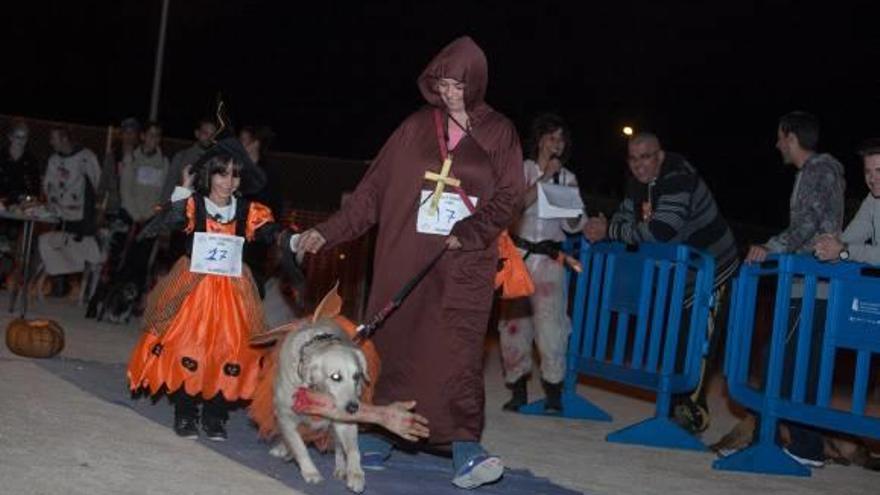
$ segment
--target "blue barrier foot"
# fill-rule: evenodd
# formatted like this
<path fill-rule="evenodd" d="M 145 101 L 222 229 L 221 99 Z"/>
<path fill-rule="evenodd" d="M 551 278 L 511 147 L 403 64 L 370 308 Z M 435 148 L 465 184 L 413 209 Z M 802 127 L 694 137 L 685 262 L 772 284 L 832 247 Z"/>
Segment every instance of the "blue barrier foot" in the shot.
<path fill-rule="evenodd" d="M 561 397 L 563 409 L 561 413 L 557 412 L 548 413 L 544 411 L 544 400 L 538 400 L 520 407 L 519 412 L 523 414 L 529 415 L 552 416 L 576 419 L 585 419 L 599 421 L 612 421 L 612 417 L 607 413 L 589 401 L 576 394 L 572 394 L 563 392 Z"/>
<path fill-rule="evenodd" d="M 786 454 L 783 450 L 773 443 L 768 444 L 760 443 L 713 462 L 713 469 L 723 470 L 793 476 L 810 477 L 811 473 L 810 469 L 801 465 Z"/>
<path fill-rule="evenodd" d="M 698 439 L 668 418 L 655 417 L 632 425 L 607 435 L 606 440 L 610 442 L 642 445 L 655 447 L 702 451 L 706 451 L 706 446 Z"/>

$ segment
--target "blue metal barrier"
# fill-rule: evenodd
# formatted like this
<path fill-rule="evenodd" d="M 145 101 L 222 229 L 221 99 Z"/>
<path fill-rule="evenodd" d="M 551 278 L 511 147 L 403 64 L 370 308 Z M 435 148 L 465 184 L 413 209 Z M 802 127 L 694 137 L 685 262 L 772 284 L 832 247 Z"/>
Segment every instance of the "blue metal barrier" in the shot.
<path fill-rule="evenodd" d="M 701 358 L 707 348 L 707 329 L 714 273 L 714 260 L 709 256 L 685 245 L 648 244 L 632 247 L 617 243 L 601 243 L 591 246 L 581 238 L 579 260 L 583 266 L 583 273 L 577 274 L 572 315 L 572 332 L 569 342 L 567 368 L 562 397 L 564 417 L 611 421 L 611 416 L 587 400 L 577 395 L 575 389 L 579 374 L 589 375 L 657 392 L 657 403 L 655 417 L 608 435 L 608 441 L 666 447 L 705 450 L 704 445 L 669 419 L 672 394 L 687 392 L 696 388 L 700 377 Z M 693 299 L 691 310 L 685 310 L 685 301 Z M 688 339 L 683 347 L 679 345 L 679 337 Z M 533 405 L 528 405 L 522 412 L 529 412 Z"/>
<path fill-rule="evenodd" d="M 880 354 L 880 269 L 855 263 L 822 263 L 809 256 L 783 255 L 758 264 L 744 265 L 735 281 L 728 327 L 728 336 L 724 370 L 731 398 L 757 413 L 760 421 L 756 441 L 752 446 L 713 463 L 715 469 L 801 476 L 810 476 L 810 470 L 791 459 L 776 443 L 777 422 L 783 420 L 880 440 L 880 418 L 865 415 L 872 354 Z M 769 359 L 764 359 L 760 350 L 752 357 L 752 351 L 759 283 L 766 278 L 776 279 L 772 330 L 769 346 Z M 857 358 L 852 386 L 851 406 L 846 410 L 831 405 L 835 360 L 839 350 L 854 351 Z M 750 383 L 750 369 L 766 360 L 766 370 L 756 384 Z M 791 329 L 797 326 L 797 338 L 789 345 L 793 367 L 785 374 L 786 340 L 795 336 Z M 817 368 L 811 365 L 811 353 L 818 368 L 818 376 L 815 384 L 808 378 Z M 813 349 L 813 339 L 822 337 L 817 349 Z M 827 292 L 827 304 L 822 300 Z M 822 317 L 821 306 L 826 308 Z"/>

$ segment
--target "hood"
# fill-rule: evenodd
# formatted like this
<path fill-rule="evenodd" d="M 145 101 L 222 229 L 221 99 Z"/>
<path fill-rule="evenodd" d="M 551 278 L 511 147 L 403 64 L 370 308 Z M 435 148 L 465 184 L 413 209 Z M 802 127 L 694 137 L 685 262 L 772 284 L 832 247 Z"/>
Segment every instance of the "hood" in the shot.
<path fill-rule="evenodd" d="M 487 60 L 483 51 L 469 36 L 463 36 L 453 41 L 441 50 L 428 65 L 419 77 L 417 82 L 420 90 L 426 101 L 433 106 L 440 107 L 444 106 L 440 97 L 434 88 L 437 80 L 443 78 L 450 78 L 466 83 L 464 97 L 466 108 L 469 113 L 483 103 L 488 80 L 488 69 Z"/>

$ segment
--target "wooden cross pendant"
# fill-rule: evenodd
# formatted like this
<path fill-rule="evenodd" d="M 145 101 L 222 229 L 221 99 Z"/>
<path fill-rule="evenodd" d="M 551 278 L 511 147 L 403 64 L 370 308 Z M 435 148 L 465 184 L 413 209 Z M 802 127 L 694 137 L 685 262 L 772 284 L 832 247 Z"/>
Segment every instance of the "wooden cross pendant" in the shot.
<path fill-rule="evenodd" d="M 428 180 L 437 181 L 431 200 L 430 209 L 431 214 L 436 214 L 438 207 L 440 198 L 446 185 L 457 187 L 460 186 L 460 180 L 449 176 L 452 163 L 452 155 L 449 154 L 443 163 L 439 174 L 429 171 L 425 172 L 424 178 Z"/>

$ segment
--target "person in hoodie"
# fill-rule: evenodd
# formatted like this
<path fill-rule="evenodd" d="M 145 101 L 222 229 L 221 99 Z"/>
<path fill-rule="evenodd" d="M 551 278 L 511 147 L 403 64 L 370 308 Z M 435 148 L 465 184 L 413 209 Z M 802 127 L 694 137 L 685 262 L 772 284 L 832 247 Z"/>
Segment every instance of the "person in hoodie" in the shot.
<path fill-rule="evenodd" d="M 793 165 L 797 170 L 794 186 L 791 194 L 789 222 L 787 228 L 761 245 L 751 245 L 745 262 L 756 263 L 764 261 L 769 253 L 793 253 L 812 254 L 822 234 L 834 234 L 840 232 L 843 220 L 845 183 L 843 165 L 830 154 L 817 152 L 819 137 L 819 123 L 816 117 L 804 111 L 794 111 L 781 117 L 778 124 L 776 146 L 785 164 Z M 819 364 L 819 351 L 824 334 L 824 325 L 827 306 L 827 283 L 819 282 L 817 289 L 812 327 L 800 326 L 798 317 L 802 303 L 803 287 L 799 284 L 793 285 L 788 319 L 792 323 L 786 342 L 781 396 L 787 398 L 791 395 L 797 339 L 795 333 L 803 330 L 811 332 L 806 401 L 815 403 Z M 809 467 L 822 467 L 824 463 L 823 439 L 820 433 L 813 429 L 790 422 L 791 442 L 785 450 L 796 462 Z"/>
<path fill-rule="evenodd" d="M 141 135 L 142 144 L 133 151 L 130 162 L 123 162 L 120 174 L 120 196 L 122 208 L 134 224 L 141 224 L 154 214 L 156 206 L 160 204 L 161 192 L 169 166 L 168 160 L 161 151 L 162 128 L 156 121 L 147 124 Z"/>
<path fill-rule="evenodd" d="M 865 181 L 870 192 L 865 198 L 851 221 L 841 235 L 823 234 L 817 239 L 815 247 L 815 256 L 824 261 L 848 260 L 876 265 L 880 265 L 880 138 L 874 138 L 865 142 L 858 152 L 863 158 Z"/>
<path fill-rule="evenodd" d="M 145 127 L 141 135 L 141 145 L 133 151 L 131 160 L 123 163 L 120 174 L 120 194 L 122 217 L 131 223 L 131 227 L 136 233 L 155 213 L 157 208 L 164 200 L 160 196 L 169 166 L 168 160 L 161 151 L 162 128 L 157 122 L 150 122 Z M 154 240 L 150 239 L 133 243 L 123 261 L 121 280 L 134 282 L 141 290 L 145 289 L 149 267 L 147 266 Z"/>
<path fill-rule="evenodd" d="M 352 195 L 332 217 L 302 235 L 297 248 L 313 253 L 361 236 L 374 226 L 378 227 L 368 314 L 377 314 L 405 284 L 430 263 L 442 250 L 446 251 L 398 309 L 388 317 L 372 338 L 382 361 L 382 372 L 376 386 L 375 403 L 381 405 L 404 399 L 416 399 L 418 412 L 429 419 L 431 431 L 426 447 L 452 450 L 455 486 L 472 488 L 498 480 L 505 470 L 500 459 L 486 452 L 480 443 L 484 422 L 483 348 L 492 303 L 498 259 L 497 237 L 513 220 L 525 191 L 521 149 L 514 124 L 484 101 L 488 78 L 486 55 L 470 37 L 460 37 L 445 47 L 419 76 L 417 84 L 427 104 L 406 118 L 389 138 Z M 447 155 L 453 157 L 450 172 L 476 207 L 472 214 L 459 195 L 446 187 L 438 210 L 430 207 L 437 182 L 426 178 L 426 173 L 439 173 Z M 391 452 L 391 440 L 374 435 L 360 435 L 363 467 L 380 469 Z"/>
<path fill-rule="evenodd" d="M 628 163 L 631 174 L 626 187 L 626 196 L 609 221 L 602 215 L 590 218 L 585 228 L 585 235 L 590 242 L 598 242 L 606 237 L 629 244 L 638 244 L 644 242 L 667 243 L 681 243 L 707 252 L 715 258 L 714 292 L 717 301 L 722 300 L 726 292 L 726 285 L 740 264 L 733 232 L 723 217 L 711 192 L 694 167 L 680 154 L 665 151 L 656 135 L 649 133 L 641 133 L 632 137 L 628 144 Z M 716 321 L 724 319 L 717 310 L 710 322 L 710 353 L 703 368 L 699 385 L 692 394 L 683 394 L 674 398 L 673 418 L 681 426 L 691 432 L 702 432 L 709 426 L 709 414 L 704 377 L 719 360 L 721 333 L 714 331 Z M 682 346 L 677 355 L 678 368 L 686 357 Z M 683 347 L 687 339 L 679 339 Z"/>

